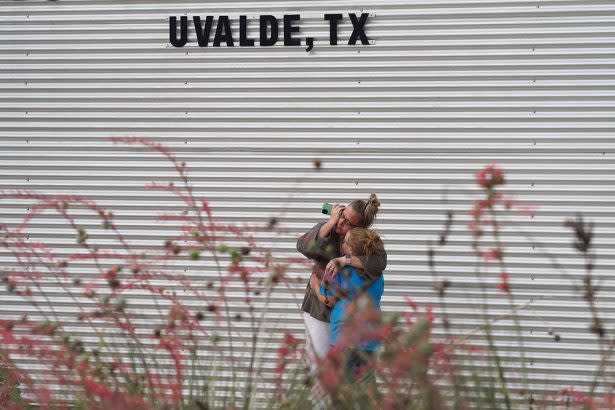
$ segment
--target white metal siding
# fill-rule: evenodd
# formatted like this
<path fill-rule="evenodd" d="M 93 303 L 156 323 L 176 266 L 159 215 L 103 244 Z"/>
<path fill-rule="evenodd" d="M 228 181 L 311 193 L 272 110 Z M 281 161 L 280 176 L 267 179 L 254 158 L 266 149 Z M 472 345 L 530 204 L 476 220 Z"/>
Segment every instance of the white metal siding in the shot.
<path fill-rule="evenodd" d="M 613 279 L 615 232 L 615 2 L 602 0 L 516 1 L 511 0 L 433 1 L 238 1 L 234 2 L 126 1 L 59 1 L 1 1 L 0 6 L 0 186 L 4 189 L 30 189 L 53 193 L 82 193 L 116 212 L 118 225 L 136 247 L 148 251 L 158 248 L 172 228 L 151 223 L 156 212 L 178 210 L 178 202 L 159 192 L 142 188 L 150 181 L 176 181 L 175 175 L 158 154 L 133 147 L 110 145 L 105 136 L 143 136 L 168 145 L 186 164 L 197 192 L 209 199 L 217 219 L 223 222 L 264 224 L 275 215 L 289 231 L 280 238 L 264 238 L 278 255 L 294 255 L 295 238 L 320 219 L 318 211 L 321 202 L 346 202 L 376 192 L 383 205 L 376 227 L 384 236 L 389 258 L 383 307 L 385 311 L 407 310 L 405 298 L 410 295 L 418 304 L 438 303 L 427 264 L 427 246 L 441 231 L 448 209 L 456 215 L 449 242 L 436 256 L 438 272 L 453 282 L 446 303 L 454 331 L 464 334 L 480 322 L 480 299 L 467 225 L 472 200 L 480 197 L 473 180 L 474 170 L 493 162 L 506 169 L 506 192 L 539 207 L 536 217 L 516 216 L 509 218 L 544 242 L 569 274 L 563 277 L 514 226 L 503 227 L 513 292 L 519 303 L 534 300 L 521 313 L 532 388 L 555 391 L 564 386 L 588 387 L 598 362 L 596 337 L 588 331 L 590 316 L 579 289 L 585 263 L 571 247 L 572 235 L 561 223 L 579 212 L 595 223 L 596 276 L 600 278 L 599 305 L 608 330 L 612 332 L 615 303 Z M 317 37 L 314 51 L 306 54 L 304 47 L 198 48 L 191 28 L 189 46 L 176 49 L 168 44 L 168 16 L 248 15 L 251 20 L 262 14 L 301 14 L 301 35 Z M 279 290 L 273 298 L 262 357 L 273 357 L 283 329 L 302 335 L 302 319 L 291 293 Z M 347 15 L 339 28 L 339 46 L 328 46 L 328 26 L 321 16 L 328 12 L 356 12 L 371 12 L 366 28 L 373 45 L 343 46 L 352 29 Z M 74 233 L 48 214 L 34 219 L 29 236 L 50 242 L 62 258 L 74 246 Z M 518 349 L 512 322 L 500 320 L 493 329 L 510 368 L 518 368 Z M 177 266 L 199 285 L 217 279 L 210 261 L 180 262 Z M 498 270 L 492 266 L 484 276 L 489 285 L 491 315 L 507 312 L 509 303 L 495 288 Z M 2 291 L 1 318 L 19 316 L 28 309 L 24 303 Z M 26 206 L 22 201 L 1 203 L 1 221 L 16 225 Z M 84 224 L 101 243 L 113 242 L 94 218 L 83 216 Z M 157 315 L 151 301 L 135 299 L 128 308 L 141 308 L 144 320 Z M 291 287 L 301 296 L 308 277 L 307 269 L 294 268 L 288 275 L 301 278 Z M 58 292 L 53 299 L 69 317 L 72 303 Z M 241 312 L 243 295 L 237 287 L 230 308 Z M 96 273 L 91 263 L 79 267 L 85 281 Z M 5 250 L 0 251 L 2 264 L 13 260 Z M 558 344 L 548 332 L 550 327 L 562 337 Z M 315 158 L 323 162 L 320 172 L 313 169 Z M 242 340 L 250 340 L 247 323 Z M 254 24 L 249 37 L 259 35 Z"/>

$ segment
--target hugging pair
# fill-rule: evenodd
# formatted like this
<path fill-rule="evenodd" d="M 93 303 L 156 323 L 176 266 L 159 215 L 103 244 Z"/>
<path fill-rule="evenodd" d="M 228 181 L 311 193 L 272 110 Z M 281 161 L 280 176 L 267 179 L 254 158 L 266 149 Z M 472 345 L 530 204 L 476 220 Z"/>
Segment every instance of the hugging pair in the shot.
<path fill-rule="evenodd" d="M 347 317 L 347 309 L 351 302 L 358 297 L 367 297 L 375 308 L 379 308 L 379 304 L 384 288 L 383 272 L 386 266 L 387 256 L 380 238 L 375 231 L 367 229 L 372 225 L 380 205 L 376 195 L 372 193 L 367 201 L 354 200 L 346 206 L 335 204 L 327 221 L 316 224 L 312 229 L 298 239 L 297 250 L 314 261 L 314 266 L 302 305 L 306 332 L 306 344 L 307 356 L 312 372 L 316 370 L 317 358 L 325 356 L 330 348 L 340 342 L 341 329 Z M 345 363 L 348 370 L 362 366 L 378 344 L 377 340 L 350 340 L 350 350 Z"/>

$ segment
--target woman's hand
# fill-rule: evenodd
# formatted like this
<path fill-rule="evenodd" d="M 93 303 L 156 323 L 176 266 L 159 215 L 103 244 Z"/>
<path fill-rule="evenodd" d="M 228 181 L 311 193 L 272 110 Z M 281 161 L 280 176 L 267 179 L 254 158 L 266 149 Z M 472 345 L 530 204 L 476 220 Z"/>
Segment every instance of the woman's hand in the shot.
<path fill-rule="evenodd" d="M 342 255 L 342 257 L 335 258 L 330 260 L 327 264 L 325 270 L 325 278 L 331 278 L 341 269 L 345 266 L 345 259 Z"/>
<path fill-rule="evenodd" d="M 345 205 L 340 204 L 337 203 L 333 205 L 330 216 L 329 221 L 334 227 L 336 225 L 342 213 L 345 208 Z"/>
<path fill-rule="evenodd" d="M 331 214 L 328 221 L 322 225 L 319 231 L 318 236 L 320 238 L 324 238 L 328 237 L 332 230 L 334 230 L 345 207 L 345 206 L 337 203 L 332 206 Z"/>

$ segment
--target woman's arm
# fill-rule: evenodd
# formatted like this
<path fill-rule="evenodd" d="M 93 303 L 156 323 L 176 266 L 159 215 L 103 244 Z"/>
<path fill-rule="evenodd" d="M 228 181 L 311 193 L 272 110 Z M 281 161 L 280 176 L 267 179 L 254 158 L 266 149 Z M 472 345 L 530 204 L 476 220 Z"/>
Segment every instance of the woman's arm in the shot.
<path fill-rule="evenodd" d="M 320 294 L 320 281 L 316 275 L 312 274 L 310 278 L 310 287 L 316 296 L 319 301 L 324 305 L 330 307 L 334 306 L 338 300 L 335 296 L 331 296 L 326 294 Z"/>
<path fill-rule="evenodd" d="M 339 204 L 334 204 L 333 209 L 332 207 L 330 218 L 326 223 L 322 225 L 319 231 L 318 235 L 320 238 L 324 238 L 328 237 L 331 232 L 336 225 L 340 217 L 340 216 L 344 209 L 344 206 Z"/>
<path fill-rule="evenodd" d="M 361 278 L 370 280 L 378 278 L 383 272 L 387 265 L 387 254 L 382 246 L 376 253 L 370 256 L 357 256 L 353 255 L 348 258 L 345 256 L 334 258 L 329 261 L 324 272 L 328 275 L 332 275 L 342 268 L 346 265 L 351 265 L 359 270 L 359 275 Z"/>

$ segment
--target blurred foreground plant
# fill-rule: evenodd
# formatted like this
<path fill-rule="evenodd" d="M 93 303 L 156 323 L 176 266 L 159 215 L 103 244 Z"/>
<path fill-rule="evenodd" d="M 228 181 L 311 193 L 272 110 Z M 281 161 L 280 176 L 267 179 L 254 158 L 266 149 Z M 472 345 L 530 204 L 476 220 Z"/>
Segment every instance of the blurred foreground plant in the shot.
<path fill-rule="evenodd" d="M 0 200 L 25 201 L 29 208 L 17 227 L 0 220 L 0 245 L 8 251 L 11 261 L 0 267 L 0 275 L 12 300 L 25 302 L 31 313 L 11 318 L 0 318 L 1 399 L 7 406 L 20 407 L 30 403 L 46 408 L 80 407 L 85 408 L 195 408 L 248 406 L 254 401 L 256 384 L 262 381 L 261 364 L 257 361 L 263 329 L 263 320 L 273 288 L 288 285 L 287 270 L 292 263 L 303 263 L 302 259 L 274 259 L 270 250 L 258 243 L 254 236 L 265 231 L 270 237 L 281 230 L 273 219 L 264 226 L 217 223 L 207 200 L 197 197 L 189 180 L 185 163 L 181 162 L 163 145 L 141 138 L 109 138 L 113 144 L 136 144 L 163 154 L 178 174 L 179 184 L 150 183 L 147 188 L 169 192 L 184 204 L 180 212 L 161 214 L 155 223 L 171 222 L 179 226 L 178 233 L 160 244 L 160 249 L 147 253 L 135 247 L 121 232 L 113 213 L 88 198 L 77 195 L 54 195 L 22 190 L 0 190 Z M 76 246 L 60 257 L 47 242 L 31 240 L 28 230 L 33 220 L 45 213 L 55 213 L 74 234 Z M 201 261 L 217 274 L 217 280 L 196 283 L 175 266 L 182 261 Z M 229 292 L 243 292 L 242 311 L 248 316 L 243 318 L 229 302 Z M 113 239 L 111 246 L 89 227 L 92 215 L 99 220 L 101 230 Z M 132 303 L 136 300 L 151 300 L 156 312 L 148 315 Z M 248 346 L 238 346 L 235 336 L 246 328 L 250 334 Z M 220 334 L 203 323 L 208 321 L 225 330 Z M 82 340 L 80 334 L 96 335 L 96 340 Z M 84 276 L 84 264 L 96 273 Z M 24 361 L 32 364 L 25 367 L 16 364 Z M 228 373 L 226 385 L 219 380 Z M 85 214 L 90 220 L 82 223 Z"/>
<path fill-rule="evenodd" d="M 20 224 L 13 226 L 0 221 L 0 243 L 14 260 L 0 268 L 7 294 L 29 306 L 31 314 L 10 318 L 0 318 L 0 407 L 23 408 L 33 404 L 43 408 L 190 409 L 257 407 L 266 402 L 269 408 L 291 409 L 312 408 L 314 404 L 337 409 L 453 409 L 548 408 L 555 404 L 577 409 L 615 408 L 614 396 L 594 393 L 599 386 L 607 384 L 615 341 L 607 332 L 596 303 L 598 288 L 593 277 L 592 225 L 584 222 L 581 216 L 564 224 L 574 231 L 574 247 L 585 257 L 586 274 L 580 286 L 591 315 L 589 329 L 599 339 L 601 359 L 591 390 L 585 392 L 569 387 L 537 399 L 529 389 L 523 335 L 517 312 L 529 304 L 517 302 L 506 266 L 506 248 L 501 239 L 499 212 L 535 212 L 497 191 L 505 183 L 504 172 L 492 164 L 477 172 L 476 181 L 482 193 L 470 212 L 471 246 L 476 258 L 475 273 L 482 295 L 482 324 L 467 334 L 453 333 L 446 305 L 447 290 L 456 285 L 437 270 L 437 252 L 448 243 L 454 216 L 450 211 L 436 245 L 428 248 L 428 263 L 442 316 L 436 319 L 429 304 L 422 309 L 409 297 L 406 312 L 382 314 L 359 297 L 351 304 L 340 341 L 320 362 L 316 376 L 304 372 L 304 344 L 290 333 L 281 332 L 274 370 L 274 390 L 269 397 L 258 397 L 257 385 L 266 379 L 259 342 L 264 332 L 264 315 L 275 287 L 285 286 L 292 293 L 286 274 L 288 267 L 305 259 L 277 259 L 255 239 L 259 232 L 279 233 L 277 219 L 271 218 L 263 227 L 217 223 L 208 202 L 195 196 L 184 165 L 163 145 L 139 138 L 111 138 L 112 143 L 137 144 L 156 151 L 168 159 L 178 174 L 180 185 L 153 183 L 148 188 L 170 192 L 185 204 L 180 212 L 160 215 L 159 220 L 180 224 L 179 232 L 160 245 L 160 250 L 148 253 L 135 249 L 119 230 L 113 212 L 84 197 L 75 195 L 51 195 L 28 191 L 0 191 L 0 200 L 24 200 L 31 205 Z M 49 244 L 29 239 L 27 230 L 33 219 L 47 212 L 55 212 L 74 234 L 76 247 L 60 258 Z M 521 359 L 522 388 L 511 382 L 491 330 L 494 321 L 512 318 Z M 499 269 L 497 288 L 508 298 L 509 314 L 490 319 L 484 264 L 496 263 Z M 344 363 L 357 338 L 382 340 L 378 355 L 355 373 L 346 372 Z M 196 284 L 172 265 L 180 260 L 213 265 L 218 279 Z M 115 246 L 104 246 L 79 218 L 85 213 L 97 217 L 101 228 L 112 236 Z M 138 310 L 131 301 L 150 297 L 156 310 L 154 318 Z M 238 289 L 243 293 L 242 303 L 247 319 L 229 304 L 229 293 Z M 242 330 L 250 332 L 248 348 L 240 349 L 232 339 Z M 473 345 L 467 340 L 477 333 L 487 341 L 485 348 Z M 551 259 L 555 269 L 562 269 L 542 245 L 527 237 Z M 96 336 L 94 341 L 80 338 L 81 328 Z M 315 382 L 324 390 L 322 397 L 312 397 Z M 442 325 L 444 337 L 435 338 L 432 329 Z M 222 335 L 204 324 L 208 321 L 225 330 Z M 85 264 L 96 274 L 83 276 Z M 31 367 L 17 366 L 25 360 Z M 59 290 L 63 305 L 57 305 Z"/>
<path fill-rule="evenodd" d="M 428 264 L 441 309 L 438 322 L 429 303 L 423 311 L 408 297 L 407 302 L 411 313 L 384 315 L 357 300 L 351 304 L 341 340 L 320 363 L 317 379 L 326 391 L 325 404 L 334 409 L 531 409 L 564 408 L 575 409 L 615 409 L 614 386 L 606 370 L 612 364 L 615 336 L 607 334 L 596 303 L 596 293 L 599 289 L 591 273 L 594 265 L 592 251 L 593 225 L 585 223 L 581 216 L 565 222 L 574 232 L 574 247 L 584 257 L 586 272 L 582 285 L 577 287 L 587 304 L 590 314 L 588 329 L 599 338 L 600 362 L 590 389 L 585 391 L 565 386 L 551 393 L 537 394 L 530 389 L 523 331 L 518 313 L 534 300 L 517 302 L 507 269 L 506 247 L 502 240 L 503 215 L 511 211 L 532 216 L 536 210 L 500 193 L 499 189 L 505 182 L 504 172 L 493 164 L 476 172 L 476 182 L 482 194 L 471 209 L 468 228 L 472 238 L 471 247 L 476 259 L 474 272 L 482 296 L 481 311 L 482 323 L 470 332 L 456 334 L 452 331 L 446 301 L 447 291 L 456 284 L 438 272 L 436 264 L 438 250 L 448 244 L 454 213 L 448 212 L 444 228 L 436 243 L 428 247 Z M 512 371 L 504 366 L 501 350 L 494 337 L 492 327 L 495 322 L 512 318 L 521 366 Z M 379 337 L 382 341 L 378 357 L 369 361 L 360 374 L 348 375 L 344 368 L 345 358 L 358 337 L 367 340 Z M 487 275 L 486 267 L 493 263 L 499 272 L 495 286 L 508 299 L 508 313 L 494 318 L 489 313 L 488 287 L 495 283 Z M 529 243 L 551 261 L 553 269 L 565 274 L 555 257 L 529 234 L 525 234 Z M 486 347 L 469 344 L 470 336 L 484 337 Z M 432 331 L 439 322 L 445 336 L 434 337 Z M 602 384 L 604 388 L 600 394 L 596 394 L 596 388 Z M 550 330 L 556 342 L 561 337 Z M 518 383 L 511 374 L 521 378 Z"/>

